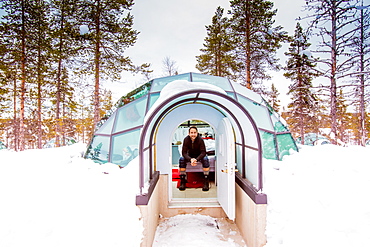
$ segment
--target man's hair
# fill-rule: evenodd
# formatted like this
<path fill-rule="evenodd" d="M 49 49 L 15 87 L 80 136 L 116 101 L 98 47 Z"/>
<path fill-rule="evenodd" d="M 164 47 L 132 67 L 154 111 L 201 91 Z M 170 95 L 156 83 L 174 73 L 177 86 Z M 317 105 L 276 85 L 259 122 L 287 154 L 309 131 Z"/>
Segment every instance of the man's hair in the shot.
<path fill-rule="evenodd" d="M 198 130 L 196 126 L 191 126 L 189 129 L 189 133 L 191 129 L 195 129 L 198 133 Z"/>

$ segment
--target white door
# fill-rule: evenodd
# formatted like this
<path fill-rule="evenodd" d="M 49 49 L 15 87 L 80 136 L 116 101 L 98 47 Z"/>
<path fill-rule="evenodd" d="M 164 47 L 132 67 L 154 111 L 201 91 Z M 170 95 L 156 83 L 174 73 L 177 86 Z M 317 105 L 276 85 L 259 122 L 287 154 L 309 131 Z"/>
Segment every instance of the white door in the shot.
<path fill-rule="evenodd" d="M 218 200 L 220 204 L 224 210 L 230 220 L 235 220 L 235 140 L 233 130 L 230 122 L 227 118 L 223 118 L 219 124 L 217 130 L 217 140 L 216 138 L 217 146 L 216 156 L 217 166 L 217 190 Z"/>

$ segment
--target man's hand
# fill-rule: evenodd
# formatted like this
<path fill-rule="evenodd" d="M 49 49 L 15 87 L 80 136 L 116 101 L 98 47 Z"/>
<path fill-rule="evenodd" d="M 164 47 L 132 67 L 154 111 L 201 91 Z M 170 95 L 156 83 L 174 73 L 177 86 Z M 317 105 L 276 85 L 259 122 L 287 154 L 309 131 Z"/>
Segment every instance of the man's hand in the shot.
<path fill-rule="evenodd" d="M 191 166 L 196 166 L 197 164 L 197 160 L 194 158 L 193 158 L 189 161 L 191 161 Z"/>

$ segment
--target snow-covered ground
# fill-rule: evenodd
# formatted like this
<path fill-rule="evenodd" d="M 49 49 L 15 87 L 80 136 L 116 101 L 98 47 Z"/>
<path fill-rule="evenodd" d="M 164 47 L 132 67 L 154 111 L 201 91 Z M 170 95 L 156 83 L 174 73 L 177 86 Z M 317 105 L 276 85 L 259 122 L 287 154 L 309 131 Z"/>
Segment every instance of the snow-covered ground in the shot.
<path fill-rule="evenodd" d="M 49 247 L 100 246 L 140 246 L 143 228 L 139 210 L 135 205 L 136 190 L 138 183 L 137 159 L 122 170 L 112 164 L 100 165 L 80 157 L 85 148 L 84 144 L 76 144 L 68 147 L 16 152 L 0 149 L 0 247 L 20 246 L 28 246 Z M 341 147 L 330 145 L 311 147 L 305 146 L 297 153 L 284 157 L 283 161 L 264 160 L 264 192 L 268 195 L 267 230 L 267 247 L 303 247 L 307 246 L 326 247 L 370 246 L 370 200 L 369 196 L 370 180 L 369 148 L 353 146 Z M 197 241 L 195 246 L 234 246 L 231 239 L 223 240 L 217 237 L 217 228 L 211 227 L 215 232 L 210 232 L 210 228 L 212 219 L 197 216 L 200 223 L 192 222 L 200 231 L 187 232 L 193 228 L 184 223 L 195 217 L 188 215 L 169 219 L 170 225 L 158 229 L 156 246 L 165 246 L 175 239 L 180 240 L 187 234 Z M 212 237 L 205 238 L 204 233 Z"/>
<path fill-rule="evenodd" d="M 245 243 L 237 229 L 235 224 L 231 225 L 225 219 L 216 219 L 206 215 L 199 215 L 181 214 L 162 221 L 157 228 L 156 235 L 153 242 L 153 247 L 188 247 L 192 246 L 211 247 L 246 247 Z"/>
<path fill-rule="evenodd" d="M 131 189 L 137 187 L 138 170 L 131 166 L 120 170 L 117 165 L 109 164 L 101 166 L 91 161 L 81 158 L 81 153 L 86 147 L 80 144 L 76 144 L 67 147 L 38 150 L 29 150 L 17 153 L 0 149 L 0 247 L 21 247 L 25 246 L 52 247 L 97 246 L 101 247 L 118 246 L 139 246 L 142 236 L 142 224 L 139 210 L 135 205 L 135 192 Z"/>
<path fill-rule="evenodd" d="M 353 146 L 343 147 L 328 144 L 319 146 L 304 146 L 299 153 L 284 157 L 283 162 L 267 160 L 264 166 L 264 191 L 268 196 L 267 227 L 266 231 L 268 243 L 266 247 L 282 246 L 287 247 L 313 247 L 329 246 L 338 247 L 361 246 L 370 246 L 370 161 L 370 147 Z"/>

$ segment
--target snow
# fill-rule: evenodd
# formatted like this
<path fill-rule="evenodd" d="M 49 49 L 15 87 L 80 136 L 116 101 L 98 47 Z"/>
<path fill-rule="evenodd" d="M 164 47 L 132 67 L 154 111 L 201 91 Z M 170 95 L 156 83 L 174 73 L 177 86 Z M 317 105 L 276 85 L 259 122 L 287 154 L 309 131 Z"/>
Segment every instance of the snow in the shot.
<path fill-rule="evenodd" d="M 179 247 L 195 246 L 210 247 L 239 247 L 232 238 L 225 239 L 218 227 L 218 222 L 212 217 L 204 215 L 178 215 L 170 218 L 158 227 L 152 247 L 170 247 L 174 246 Z"/>
<path fill-rule="evenodd" d="M 4 247 L 37 246 L 41 247 L 72 246 L 139 246 L 142 236 L 143 229 L 139 210 L 135 205 L 135 192 L 126 189 L 138 184 L 138 172 L 133 166 L 129 166 L 124 169 L 119 169 L 117 165 L 109 164 L 102 166 L 97 164 L 92 161 L 81 158 L 81 152 L 86 150 L 86 146 L 81 144 L 76 144 L 67 147 L 38 150 L 29 150 L 21 152 L 15 152 L 4 150 L 0 150 L 0 196 L 1 200 L 0 209 L 0 246 Z"/>
<path fill-rule="evenodd" d="M 138 181 L 138 163 L 137 158 L 122 170 L 112 164 L 100 165 L 80 157 L 86 147 L 82 143 L 66 147 L 16 152 L 0 149 L 0 247 L 21 246 L 93 246 L 140 246 L 143 229 L 143 224 L 139 210 L 135 203 Z M 284 161 L 264 160 L 264 192 L 268 197 L 266 234 L 268 242 L 265 247 L 328 246 L 342 247 L 355 246 L 370 246 L 370 206 L 368 190 L 370 186 L 369 148 L 356 146 L 342 147 L 331 145 L 301 147 L 300 152 L 284 157 Z M 212 217 L 196 215 L 179 215 L 169 219 L 157 229 L 155 246 L 237 246 L 232 239 L 221 239 Z"/>
<path fill-rule="evenodd" d="M 312 58 L 313 57 L 311 52 L 308 50 L 304 50 L 300 52 L 299 55 L 303 56 L 304 55 L 308 58 Z"/>
<path fill-rule="evenodd" d="M 298 246 L 302 247 L 309 246 L 370 246 L 370 200 L 368 191 L 370 184 L 369 148 L 357 146 L 343 147 L 331 145 L 324 145 L 320 146 L 304 146 L 299 153 L 285 157 L 282 162 L 269 160 L 264 164 L 264 191 L 268 196 L 267 227 L 266 231 L 268 243 L 266 247 L 282 246 L 287 247 Z"/>

